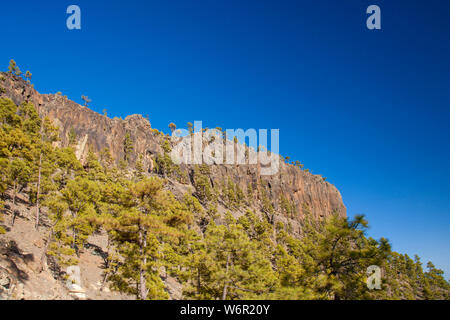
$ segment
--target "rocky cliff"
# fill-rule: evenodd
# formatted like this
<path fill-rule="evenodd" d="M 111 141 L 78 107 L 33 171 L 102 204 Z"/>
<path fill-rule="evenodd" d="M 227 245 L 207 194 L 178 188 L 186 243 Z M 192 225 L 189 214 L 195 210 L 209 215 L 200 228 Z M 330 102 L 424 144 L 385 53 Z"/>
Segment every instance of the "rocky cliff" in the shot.
<path fill-rule="evenodd" d="M 128 135 L 133 147 L 128 157 L 128 162 L 132 168 L 140 158 L 145 171 L 149 174 L 158 174 L 156 166 L 156 159 L 164 153 L 162 146 L 167 137 L 157 130 L 151 128 L 150 121 L 139 115 L 130 115 L 124 120 L 116 118 L 112 119 L 95 112 L 68 99 L 60 94 L 40 94 L 32 86 L 22 79 L 5 73 L 0 73 L 0 80 L 1 96 L 11 98 L 17 105 L 27 101 L 34 104 L 41 116 L 48 116 L 60 129 L 60 146 L 67 146 L 71 138 L 75 140 L 76 155 L 80 160 L 85 161 L 89 149 L 98 154 L 107 148 L 116 164 L 125 157 L 124 141 Z M 336 188 L 321 177 L 310 173 L 290 164 L 280 161 L 280 169 L 277 174 L 270 176 L 260 176 L 258 165 L 210 165 L 209 179 L 213 188 L 223 185 L 230 179 L 245 192 L 250 187 L 263 192 L 257 192 L 249 205 L 256 211 L 262 214 L 268 214 L 263 208 L 268 199 L 273 210 L 272 217 L 272 222 L 281 221 L 293 225 L 294 231 L 298 231 L 298 222 L 304 213 L 309 212 L 319 219 L 333 213 L 345 216 L 346 210 L 339 192 Z M 195 193 L 195 182 L 193 178 L 194 167 L 190 165 L 181 165 L 181 171 L 188 179 L 177 181 L 168 177 L 174 190 L 180 192 L 190 189 Z M 239 216 L 241 209 L 230 210 L 221 199 L 219 191 L 219 213 L 228 210 Z"/>

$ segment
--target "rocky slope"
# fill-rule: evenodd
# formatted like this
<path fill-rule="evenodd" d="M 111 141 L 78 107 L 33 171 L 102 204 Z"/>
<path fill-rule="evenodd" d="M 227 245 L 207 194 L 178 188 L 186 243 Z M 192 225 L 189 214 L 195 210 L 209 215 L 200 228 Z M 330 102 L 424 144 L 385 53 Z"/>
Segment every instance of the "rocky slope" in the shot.
<path fill-rule="evenodd" d="M 132 297 L 110 291 L 108 286 L 102 285 L 102 270 L 103 260 L 102 255 L 106 240 L 106 236 L 101 234 L 93 236 L 89 239 L 89 247 L 81 253 L 79 263 L 82 287 L 72 291 L 68 290 L 64 276 L 64 270 L 60 269 L 54 260 L 43 255 L 48 231 L 48 221 L 44 219 L 38 232 L 34 227 L 34 211 L 28 202 L 27 195 L 21 194 L 18 198 L 16 204 L 12 205 L 11 201 L 6 201 L 6 212 L 10 218 L 12 210 L 18 212 L 19 216 L 13 228 L 8 228 L 8 232 L 4 235 L 0 235 L 0 300 L 6 299 L 15 300 L 56 300 L 87 299 L 94 300 L 117 299 L 132 299 Z"/>
<path fill-rule="evenodd" d="M 282 222 L 290 225 L 294 234 L 299 234 L 301 217 L 308 212 L 318 219 L 334 213 L 345 216 L 346 210 L 339 192 L 336 188 L 321 177 L 300 169 L 281 160 L 279 173 L 271 176 L 261 176 L 260 165 L 213 165 L 209 167 L 208 180 L 218 196 L 217 207 L 219 224 L 223 212 L 230 211 L 236 218 L 250 209 L 261 215 L 267 216 L 272 223 Z M 86 160 L 89 150 L 100 155 L 105 149 L 109 150 L 113 160 L 117 165 L 125 156 L 124 142 L 128 136 L 132 144 L 132 150 L 128 157 L 129 167 L 135 167 L 139 158 L 142 163 L 144 171 L 148 174 L 161 174 L 158 170 L 157 158 L 165 153 L 163 146 L 168 137 L 153 128 L 148 120 L 139 115 L 132 115 L 123 120 L 116 118 L 112 119 L 95 112 L 68 99 L 60 94 L 40 94 L 32 86 L 22 79 L 5 73 L 0 73 L 0 97 L 11 98 L 17 105 L 28 101 L 34 104 L 41 116 L 48 116 L 60 129 L 60 140 L 58 144 L 63 147 L 72 143 L 75 147 L 77 156 L 82 162 Z M 45 270 L 37 270 L 42 267 L 41 259 L 46 235 L 45 227 L 38 232 L 33 229 L 33 212 L 26 196 L 22 194 L 22 201 L 13 207 L 10 202 L 6 202 L 6 213 L 12 215 L 13 210 L 19 211 L 19 219 L 13 230 L 0 238 L 0 298 L 8 296 L 17 299 L 60 299 L 77 298 L 77 294 L 68 292 L 64 282 L 52 268 L 51 261 L 44 263 Z M 102 272 L 102 255 L 105 239 L 100 234 L 89 238 L 89 247 L 80 258 L 80 266 L 83 271 L 85 287 L 81 296 L 85 295 L 88 299 L 128 299 L 129 297 L 109 292 L 107 287 L 101 288 Z M 174 194 L 181 197 L 186 191 L 197 192 L 193 165 L 180 165 L 181 179 L 168 175 L 169 187 Z M 249 186 L 257 191 L 251 200 L 247 200 L 244 206 L 230 207 L 226 202 L 220 188 L 231 181 L 246 193 Z M 182 298 L 180 284 L 168 276 L 165 281 L 172 300 Z M 265 206 L 268 202 L 272 208 L 270 214 Z M 246 148 L 237 144 L 235 148 Z M 6 296 L 5 290 L 10 292 Z"/>
<path fill-rule="evenodd" d="M 61 139 L 60 143 L 63 147 L 68 145 L 71 130 L 76 133 L 76 153 L 79 159 L 84 160 L 89 150 L 99 153 L 107 147 L 116 162 L 124 158 L 124 141 L 127 133 L 133 143 L 133 149 L 130 155 L 130 165 L 134 165 L 140 155 L 146 172 L 151 173 L 154 169 L 155 157 L 163 152 L 161 145 L 161 133 L 156 130 L 152 129 L 150 122 L 139 115 L 130 115 L 124 120 L 116 118 L 112 119 L 95 112 L 68 99 L 60 94 L 40 94 L 22 79 L 2 73 L 3 80 L 0 85 L 4 90 L 3 96 L 9 97 L 17 104 L 29 101 L 35 105 L 42 116 L 47 116 L 60 127 Z M 280 169 L 278 173 L 272 176 L 260 176 L 257 165 L 242 165 L 238 166 L 222 165 L 213 165 L 211 169 L 211 182 L 217 186 L 229 177 L 245 191 L 250 183 L 256 186 L 258 182 L 266 187 L 268 196 L 277 212 L 280 208 L 280 196 L 284 195 L 295 207 L 296 213 L 293 220 L 301 218 L 302 209 L 306 207 L 317 217 L 323 217 L 334 212 L 340 215 L 346 215 L 346 210 L 339 192 L 336 188 L 321 177 L 280 161 Z M 191 165 L 184 168 L 190 174 L 192 170 Z"/>

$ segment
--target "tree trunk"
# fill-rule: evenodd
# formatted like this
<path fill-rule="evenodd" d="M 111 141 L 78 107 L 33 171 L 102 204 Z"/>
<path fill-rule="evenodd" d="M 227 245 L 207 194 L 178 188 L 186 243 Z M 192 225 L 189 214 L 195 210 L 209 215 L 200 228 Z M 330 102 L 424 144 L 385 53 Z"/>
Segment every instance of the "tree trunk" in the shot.
<path fill-rule="evenodd" d="M 104 257 L 105 269 L 107 271 L 105 271 L 100 289 L 100 291 L 103 291 L 107 281 L 108 277 L 111 272 L 110 267 L 110 259 L 109 261 L 110 253 L 110 238 L 108 234 L 107 247 L 107 255 L 105 259 Z"/>
<path fill-rule="evenodd" d="M 16 199 L 17 187 L 17 180 L 18 179 L 14 180 L 13 193 L 13 206 L 15 206 Z"/>
<path fill-rule="evenodd" d="M 222 300 L 226 300 L 227 292 L 228 288 L 228 284 L 229 282 L 227 278 L 225 284 L 225 286 L 224 287 L 222 296 Z M 228 275 L 228 270 L 229 266 L 230 254 L 227 255 L 226 268 L 226 278 Z"/>
<path fill-rule="evenodd" d="M 201 281 L 200 271 L 198 268 L 197 273 L 198 271 L 197 278 L 197 294 L 199 297 L 200 293 Z"/>
<path fill-rule="evenodd" d="M 42 272 L 44 269 L 44 264 L 46 260 L 46 254 L 50 243 L 53 236 L 53 226 L 50 230 L 49 236 L 48 237 L 43 251 L 40 259 L 40 263 L 39 272 Z"/>
<path fill-rule="evenodd" d="M 139 238 L 140 256 L 142 260 L 142 263 L 140 267 L 140 280 L 139 291 L 140 299 L 142 300 L 146 300 L 147 298 L 147 290 L 146 286 L 145 269 L 144 267 L 147 263 L 147 259 L 145 256 L 144 249 L 146 246 L 146 241 L 145 232 L 140 225 L 139 230 Z"/>
<path fill-rule="evenodd" d="M 42 157 L 42 152 L 41 150 L 39 161 L 38 180 L 37 185 L 37 189 L 36 208 L 36 219 L 35 226 L 36 230 L 38 229 L 40 216 L 39 200 L 40 196 L 40 189 L 41 175 Z"/>
<path fill-rule="evenodd" d="M 81 256 L 79 254 L 79 249 L 76 243 L 77 239 L 77 232 L 74 228 L 73 230 L 73 245 L 72 243 L 73 249 L 74 249 L 77 256 L 77 257 Z"/>
<path fill-rule="evenodd" d="M 13 189 L 13 193 L 12 210 L 11 226 L 14 226 L 15 221 L 16 217 L 16 212 L 17 212 L 15 204 L 16 200 L 17 186 L 16 188 L 17 183 L 15 179 Z"/>

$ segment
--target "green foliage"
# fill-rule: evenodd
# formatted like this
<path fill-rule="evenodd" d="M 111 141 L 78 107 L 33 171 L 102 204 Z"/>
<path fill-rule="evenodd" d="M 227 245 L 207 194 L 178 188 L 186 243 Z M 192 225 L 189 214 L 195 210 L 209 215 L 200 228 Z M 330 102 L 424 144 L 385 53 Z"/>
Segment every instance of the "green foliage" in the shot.
<path fill-rule="evenodd" d="M 20 68 L 17 66 L 16 62 L 12 59 L 11 58 L 8 68 L 8 72 L 9 74 L 13 74 L 17 75 L 18 72 L 19 74 L 20 75 L 21 71 L 20 73 Z"/>
<path fill-rule="evenodd" d="M 286 216 L 290 218 L 294 218 L 296 216 L 297 210 L 297 209 L 294 203 L 289 200 L 283 193 L 281 193 L 280 200 L 281 212 Z"/>
<path fill-rule="evenodd" d="M 195 252 L 188 257 L 187 264 L 188 269 L 184 275 L 185 279 L 189 279 L 184 288 L 184 293 L 188 298 L 201 299 L 254 299 L 266 292 L 277 283 L 276 275 L 271 266 L 270 260 L 266 258 L 264 253 L 255 242 L 250 240 L 242 225 L 238 223 L 229 215 L 226 225 L 218 225 L 211 223 L 206 230 L 205 237 L 196 244 Z"/>
<path fill-rule="evenodd" d="M 187 193 L 186 193 L 183 198 L 184 203 L 187 207 L 190 212 L 197 218 L 203 218 L 205 213 L 205 211 L 198 199 Z"/>
<path fill-rule="evenodd" d="M 425 298 L 429 299 L 448 300 L 450 299 L 450 286 L 449 282 L 445 280 L 443 271 L 435 267 L 432 262 L 428 262 L 427 267 L 428 271 L 424 273 L 424 278 L 422 281 L 429 287 L 421 286 L 425 289 L 424 294 Z"/>
<path fill-rule="evenodd" d="M 164 153 L 169 154 L 172 150 L 169 139 L 165 138 L 163 140 L 162 146 Z"/>
<path fill-rule="evenodd" d="M 275 213 L 275 210 L 271 201 L 269 198 L 269 197 L 265 188 L 264 187 L 260 187 L 260 195 L 262 206 L 262 210 L 266 215 L 268 219 L 272 224 L 273 220 L 273 217 Z"/>
<path fill-rule="evenodd" d="M 374 240 L 366 235 L 368 224 L 362 215 L 352 220 L 336 215 L 327 216 L 321 220 L 314 217 L 310 206 L 305 202 L 298 209 L 285 193 L 280 195 L 279 206 L 276 210 L 269 195 L 270 185 L 248 183 L 245 196 L 239 185 L 230 178 L 213 185 L 211 166 L 195 165 L 191 177 L 195 191 L 178 199 L 170 192 L 167 180 L 144 173 L 143 156 L 137 157 L 136 168 L 133 175 L 126 161 L 116 166 L 108 149 L 97 155 L 91 150 L 82 166 L 71 146 L 77 141 L 74 129 L 69 130 L 70 147 L 66 148 L 54 147 L 60 132 L 48 118 L 41 119 L 33 105 L 28 103 L 16 106 L 10 99 L 0 99 L 0 221 L 3 217 L 3 205 L 7 192 L 14 197 L 20 192 L 27 192 L 39 212 L 39 201 L 46 209 L 41 213 L 47 215 L 48 233 L 45 255 L 53 256 L 60 266 L 77 264 L 77 255 L 82 253 L 90 236 L 101 230 L 108 233 L 108 251 L 105 261 L 104 278 L 115 290 L 134 295 L 139 299 L 169 299 L 164 279 L 168 274 L 182 282 L 184 298 L 206 299 L 449 299 L 450 286 L 443 273 L 430 262 L 424 272 L 419 256 L 412 258 L 392 251 L 387 239 Z M 163 153 L 156 158 L 157 172 L 167 178 L 180 177 L 187 173 L 172 163 L 170 157 L 171 145 L 168 139 L 161 137 Z M 383 271 L 382 290 L 368 290 L 366 286 L 366 268 L 371 265 L 380 266 Z M 231 214 L 219 215 L 217 196 L 220 192 L 226 205 L 237 212 L 247 212 L 236 220 Z M 128 162 L 133 144 L 128 133 L 124 142 L 125 158 Z M 300 221 L 300 234 L 294 234 L 288 218 Z M 260 213 L 251 211 L 245 204 L 258 205 Z M 8 231 L 4 225 L 0 225 L 0 235 Z M 254 204 L 257 195 L 260 201 Z"/>
<path fill-rule="evenodd" d="M 164 188 L 164 181 L 158 178 L 146 178 L 139 182 L 131 185 L 123 195 L 121 203 L 122 208 L 116 217 L 109 217 L 106 224 L 113 241 L 117 245 L 118 253 L 124 258 L 116 261 L 117 269 L 109 278 L 114 288 L 120 291 L 134 294 L 140 299 L 167 299 L 168 297 L 159 273 L 160 268 L 164 265 L 164 257 L 162 247 L 163 242 L 169 244 L 175 242 L 180 233 L 179 229 L 189 222 L 191 218 L 187 207 L 177 201 Z"/>
<path fill-rule="evenodd" d="M 196 165 L 194 169 L 193 179 L 193 183 L 196 190 L 194 195 L 203 203 L 208 203 L 206 202 L 217 200 L 213 189 L 211 185 L 209 174 L 209 169 L 207 165 L 202 165 L 200 166 Z"/>
<path fill-rule="evenodd" d="M 39 128 L 41 122 L 33 105 L 27 103 L 22 105 L 18 108 L 10 99 L 0 99 L 0 166 L 2 179 L 0 183 L 0 193 L 4 193 L 8 188 L 12 188 L 13 202 L 14 206 L 17 193 L 26 188 L 30 181 L 37 150 L 40 146 L 35 142 L 39 137 Z"/>
<path fill-rule="evenodd" d="M 25 79 L 26 78 L 28 83 L 30 83 L 32 78 L 32 73 L 30 71 L 26 71 L 25 75 Z"/>
<path fill-rule="evenodd" d="M 169 138 L 167 136 L 163 136 L 161 141 L 161 146 L 163 150 L 163 154 L 158 154 L 155 159 L 156 169 L 155 171 L 166 178 L 169 177 L 175 178 L 177 181 L 184 184 L 188 182 L 188 177 L 186 171 L 183 171 L 180 166 L 173 163 L 170 153 L 171 153 L 172 149 Z"/>
<path fill-rule="evenodd" d="M 141 155 L 140 154 L 136 162 L 135 175 L 137 180 L 141 180 L 144 176 L 144 171 L 143 156 Z"/>
<path fill-rule="evenodd" d="M 75 128 L 70 128 L 68 135 L 69 143 L 70 146 L 72 146 L 76 144 L 77 140 L 77 135 L 75 130 L 73 129 Z"/>
<path fill-rule="evenodd" d="M 364 236 L 369 223 L 361 216 L 356 216 L 354 220 L 350 220 L 336 216 L 331 216 L 322 223 L 315 224 L 307 219 L 304 228 L 306 234 L 302 246 L 314 262 L 310 267 L 318 276 L 314 286 L 319 294 L 323 297 L 337 299 L 353 299 L 364 297 L 367 293 L 365 285 L 366 278 L 364 274 L 370 265 L 383 266 L 390 252 L 390 246 L 387 240 L 383 238 L 378 241 Z"/>
<path fill-rule="evenodd" d="M 166 177 L 171 175 L 173 172 L 174 166 L 171 158 L 170 155 L 166 154 L 160 155 L 158 154 L 156 157 L 156 172 Z"/>
<path fill-rule="evenodd" d="M 176 130 L 176 125 L 174 123 L 171 123 L 170 122 L 169 127 L 172 133 Z"/>
<path fill-rule="evenodd" d="M 294 166 L 299 167 L 297 168 L 303 169 L 304 165 L 299 161 L 297 159 L 294 163 L 293 162 Z"/>
<path fill-rule="evenodd" d="M 244 201 L 245 197 L 243 192 L 239 185 L 234 183 L 232 179 L 228 179 L 225 189 L 223 193 L 228 208 L 239 208 Z"/>
<path fill-rule="evenodd" d="M 4 206 L 4 202 L 2 201 L 0 201 L 0 223 L 3 222 L 3 217 L 2 213 Z M 0 225 L 0 235 L 6 233 L 6 228 L 5 230 L 4 226 Z"/>
<path fill-rule="evenodd" d="M 87 107 L 88 107 L 89 104 L 92 100 L 87 96 L 82 95 L 81 98 L 84 102 L 84 106 Z"/>
<path fill-rule="evenodd" d="M 134 148 L 133 146 L 133 142 L 129 133 L 127 132 L 125 135 L 123 144 L 124 160 L 124 161 L 129 162 L 131 156 L 131 152 L 132 152 Z"/>
<path fill-rule="evenodd" d="M 78 260 L 74 256 L 75 252 L 74 245 L 74 240 L 72 236 L 68 231 L 70 227 L 70 221 L 66 214 L 68 207 L 67 203 L 59 196 L 55 194 L 53 194 L 45 199 L 44 204 L 49 210 L 49 217 L 52 222 L 52 229 L 51 227 L 48 246 L 46 254 L 55 257 L 61 266 L 70 266 L 78 263 Z"/>

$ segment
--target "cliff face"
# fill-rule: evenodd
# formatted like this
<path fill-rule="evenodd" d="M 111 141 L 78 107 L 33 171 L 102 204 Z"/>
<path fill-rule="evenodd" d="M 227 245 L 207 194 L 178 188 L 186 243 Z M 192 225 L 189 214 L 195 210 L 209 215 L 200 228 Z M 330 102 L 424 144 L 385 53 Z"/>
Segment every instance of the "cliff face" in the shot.
<path fill-rule="evenodd" d="M 131 139 L 134 148 L 129 156 L 129 165 L 134 166 L 138 157 L 142 158 L 144 170 L 150 174 L 155 172 L 155 160 L 157 156 L 162 154 L 164 149 L 160 146 L 164 136 L 156 130 L 152 130 L 150 122 L 139 115 L 132 115 L 123 120 L 116 118 L 112 119 L 97 113 L 58 94 L 40 94 L 30 85 L 23 80 L 16 77 L 1 73 L 0 88 L 3 88 L 1 96 L 10 98 L 17 104 L 29 101 L 35 105 L 41 116 L 48 116 L 60 128 L 61 146 L 67 146 L 69 142 L 70 132 L 76 132 L 76 156 L 83 161 L 86 157 L 89 150 L 99 153 L 107 147 L 117 164 L 125 156 L 124 143 L 127 133 Z M 245 192 L 250 184 L 254 187 L 262 186 L 275 210 L 274 221 L 289 222 L 295 226 L 305 212 L 309 211 L 319 219 L 335 212 L 342 216 L 346 216 L 346 210 L 339 192 L 335 187 L 320 177 L 280 161 L 280 169 L 277 174 L 270 176 L 261 176 L 258 165 L 242 165 L 238 166 L 222 165 L 211 165 L 210 179 L 212 187 L 218 186 L 230 179 Z M 180 191 L 189 189 L 195 190 L 192 179 L 193 171 L 193 166 L 183 164 L 182 169 L 190 179 L 186 179 L 183 183 L 173 182 L 172 187 Z M 283 214 L 281 197 L 286 199 L 293 209 L 294 213 L 289 215 Z M 262 197 L 255 195 L 254 210 L 262 212 Z"/>

